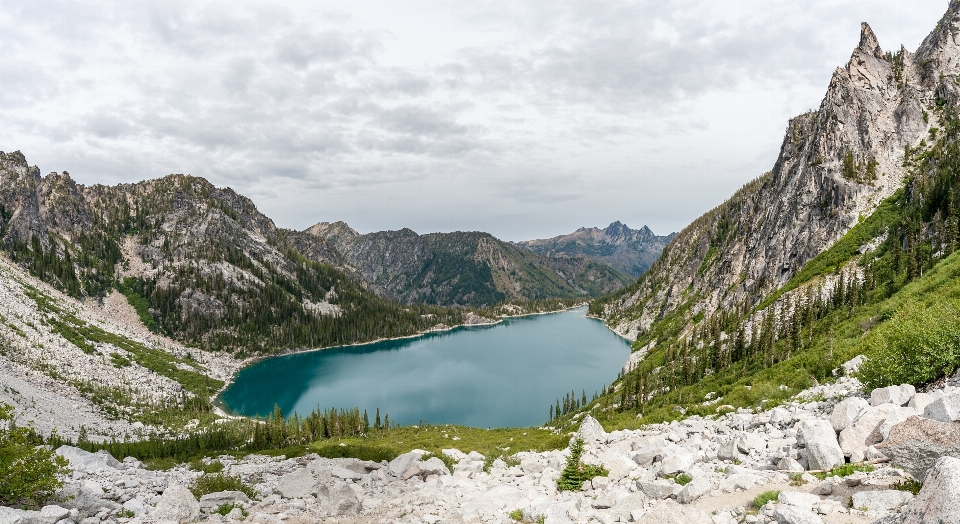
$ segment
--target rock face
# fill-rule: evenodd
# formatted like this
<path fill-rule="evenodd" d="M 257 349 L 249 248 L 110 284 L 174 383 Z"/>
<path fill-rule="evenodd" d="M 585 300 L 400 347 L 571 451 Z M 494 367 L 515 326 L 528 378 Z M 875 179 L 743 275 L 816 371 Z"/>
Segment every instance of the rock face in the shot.
<path fill-rule="evenodd" d="M 943 457 L 938 460 L 932 468 L 916 498 L 902 510 L 902 524 L 960 524 L 960 463 L 960 459 L 949 457 Z"/>
<path fill-rule="evenodd" d="M 916 147 L 936 123 L 923 115 L 938 92 L 957 91 L 950 81 L 938 85 L 937 78 L 954 78 L 960 70 L 954 24 L 953 6 L 935 30 L 913 54 L 902 49 L 898 54 L 884 54 L 869 26 L 863 23 L 860 42 L 844 67 L 836 69 L 818 110 L 795 117 L 788 124 L 778 159 L 769 172 L 747 184 L 724 203 L 694 221 L 674 238 L 637 285 L 604 305 L 603 318 L 620 333 L 630 338 L 648 330 L 654 322 L 681 308 L 686 319 L 702 314 L 709 316 L 719 309 L 732 310 L 755 306 L 774 289 L 786 283 L 806 263 L 835 242 L 858 222 L 858 217 L 870 215 L 880 202 L 901 187 L 904 174 L 903 160 L 905 146 Z"/>
<path fill-rule="evenodd" d="M 676 233 L 664 236 L 655 235 L 646 225 L 635 231 L 617 220 L 604 229 L 594 228 L 581 228 L 570 234 L 545 239 L 517 242 L 517 244 L 543 256 L 555 256 L 559 255 L 581 257 L 610 266 L 630 276 L 638 277 L 650 267 Z"/>
<path fill-rule="evenodd" d="M 509 300 L 554 297 L 595 296 L 612 292 L 633 279 L 609 267 L 577 256 L 542 256 L 500 240 L 481 232 L 457 232 L 420 235 L 409 229 L 360 234 L 343 222 L 329 223 L 323 222 L 308 228 L 303 234 L 327 241 L 334 246 L 349 266 L 357 269 L 363 278 L 379 295 L 405 303 L 426 303 L 442 305 L 487 305 Z"/>
<path fill-rule="evenodd" d="M 947 456 L 960 458 L 960 422 L 941 422 L 913 416 L 892 428 L 887 441 L 877 446 L 878 450 L 917 479 L 924 479 L 929 469 L 942 457 Z"/>

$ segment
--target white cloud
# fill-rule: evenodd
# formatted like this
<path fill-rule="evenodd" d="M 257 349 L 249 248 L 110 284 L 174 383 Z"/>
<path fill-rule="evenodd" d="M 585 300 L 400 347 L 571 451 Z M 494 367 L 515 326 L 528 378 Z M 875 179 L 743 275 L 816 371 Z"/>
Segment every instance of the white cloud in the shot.
<path fill-rule="evenodd" d="M 0 150 L 19 149 L 44 171 L 67 170 L 81 182 L 125 182 L 183 172 L 203 176 L 248 195 L 281 226 L 303 228 L 322 220 L 345 220 L 361 231 L 410 227 L 416 231 L 485 230 L 507 239 L 546 237 L 619 219 L 636 228 L 646 223 L 661 234 L 680 228 L 773 165 L 788 117 L 818 106 L 834 67 L 844 64 L 859 38 L 859 21 L 870 21 L 885 49 L 915 48 L 944 12 L 947 2 L 849 1 L 519 2 L 325 2 L 319 3 L 175 2 L 49 2 L 4 0 L 0 2 Z"/>

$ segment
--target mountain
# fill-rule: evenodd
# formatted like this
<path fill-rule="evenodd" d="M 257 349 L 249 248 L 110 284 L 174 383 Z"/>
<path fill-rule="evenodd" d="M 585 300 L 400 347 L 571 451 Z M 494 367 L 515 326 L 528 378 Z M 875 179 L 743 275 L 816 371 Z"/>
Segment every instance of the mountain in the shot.
<path fill-rule="evenodd" d="M 557 236 L 552 238 L 517 242 L 517 244 L 543 256 L 565 255 L 581 257 L 609 266 L 633 277 L 638 277 L 650 267 L 676 233 L 665 236 L 655 235 L 646 225 L 638 230 L 632 229 L 617 220 L 604 229 L 594 228 L 581 228 L 570 234 Z"/>
<path fill-rule="evenodd" d="M 342 256 L 324 239 L 277 227 L 250 200 L 228 188 L 217 188 L 202 178 L 178 174 L 134 184 L 84 186 L 73 181 L 67 172 L 42 177 L 20 152 L 0 153 L 0 235 L 3 249 L 21 266 L 73 297 L 101 300 L 116 286 L 137 306 L 143 323 L 183 343 L 209 349 L 228 349 L 252 352 L 343 344 L 385 337 L 414 334 L 440 323 L 451 325 L 462 323 L 462 312 L 421 306 L 405 307 L 375 295 L 354 275 L 342 268 Z"/>
<path fill-rule="evenodd" d="M 323 222 L 308 228 L 304 233 L 329 243 L 341 254 L 346 266 L 356 271 L 379 295 L 407 304 L 420 303 L 443 305 L 489 305 L 508 300 L 519 300 L 597 296 L 615 291 L 632 279 L 609 267 L 579 257 L 563 256 L 541 256 L 498 239 L 487 233 L 477 232 L 436 233 L 420 235 L 409 229 L 360 234 L 342 222 L 329 223 Z"/>
<path fill-rule="evenodd" d="M 621 333 L 633 339 L 673 313 L 687 319 L 724 310 L 747 310 L 759 304 L 769 293 L 788 282 L 803 265 L 825 250 L 903 185 L 905 152 L 922 146 L 939 124 L 937 104 L 953 95 L 958 86 L 942 78 L 955 79 L 958 68 L 949 12 L 942 25 L 915 52 L 884 53 L 868 24 L 862 24 L 860 41 L 845 66 L 835 70 L 820 108 L 790 119 L 778 158 L 771 171 L 745 185 L 727 201 L 699 218 L 677 235 L 638 284 L 605 303 L 603 315 Z"/>
<path fill-rule="evenodd" d="M 819 381 L 832 381 L 848 371 L 841 364 L 862 354 L 859 378 L 867 390 L 904 383 L 926 388 L 960 369 L 956 341 L 960 336 L 960 304 L 957 300 L 960 269 L 960 49 L 960 0 L 952 0 L 946 13 L 916 51 L 883 52 L 868 24 L 862 24 L 860 42 L 845 67 L 836 69 L 819 109 L 791 119 L 774 169 L 742 187 L 729 200 L 695 220 L 667 245 L 661 257 L 633 286 L 593 302 L 589 311 L 635 343 L 633 352 L 620 378 L 587 408 L 605 422 L 621 427 L 780 402 Z"/>

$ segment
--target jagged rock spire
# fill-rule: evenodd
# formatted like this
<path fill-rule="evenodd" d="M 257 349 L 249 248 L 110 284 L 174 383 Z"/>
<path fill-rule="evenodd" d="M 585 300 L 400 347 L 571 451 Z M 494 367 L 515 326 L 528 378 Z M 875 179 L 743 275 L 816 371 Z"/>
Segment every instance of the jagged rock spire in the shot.
<path fill-rule="evenodd" d="M 866 22 L 861 22 L 861 36 L 858 48 L 863 52 L 874 56 L 878 58 L 883 58 L 883 53 L 876 36 L 870 27 Z"/>

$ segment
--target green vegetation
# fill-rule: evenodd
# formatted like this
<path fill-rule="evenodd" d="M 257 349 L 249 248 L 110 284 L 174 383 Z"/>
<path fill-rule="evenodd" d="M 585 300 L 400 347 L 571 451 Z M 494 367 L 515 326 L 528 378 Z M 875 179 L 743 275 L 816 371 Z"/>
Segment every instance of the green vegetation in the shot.
<path fill-rule="evenodd" d="M 53 497 L 54 493 L 62 484 L 60 477 L 69 473 L 68 463 L 66 459 L 43 447 L 37 446 L 43 442 L 30 428 L 23 428 L 16 425 L 12 406 L 0 402 L 0 505 L 7 506 L 23 505 L 27 507 L 40 507 Z"/>
<path fill-rule="evenodd" d="M 665 478 L 669 478 L 679 485 L 684 486 L 692 482 L 693 478 L 688 475 L 684 473 L 678 473 L 680 474 L 664 476 Z"/>
<path fill-rule="evenodd" d="M 580 491 L 585 482 L 599 476 L 606 476 L 610 473 L 602 466 L 581 463 L 581 458 L 583 451 L 583 439 L 577 438 L 570 446 L 571 453 L 567 460 L 566 466 L 557 481 L 557 486 L 560 491 Z"/>
<path fill-rule="evenodd" d="M 250 486 L 244 484 L 239 476 L 228 475 L 221 472 L 219 473 L 206 473 L 198 477 L 189 487 L 194 496 L 198 499 L 207 494 L 223 491 L 238 491 L 242 492 L 250 498 L 255 499 L 257 495 L 254 489 Z"/>
<path fill-rule="evenodd" d="M 146 327 L 152 331 L 157 331 L 157 325 L 154 319 L 149 312 L 150 305 L 148 301 L 139 294 L 135 289 L 143 289 L 143 281 L 126 276 L 116 288 L 127 298 L 128 302 L 136 311 L 140 320 Z"/>
<path fill-rule="evenodd" d="M 758 510 L 762 507 L 769 502 L 778 500 L 779 496 L 781 492 L 778 490 L 770 490 L 757 495 L 751 503 L 751 508 Z"/>
<path fill-rule="evenodd" d="M 952 372 L 960 366 L 960 299 L 953 298 L 947 301 L 930 303 L 907 302 L 888 319 L 866 336 L 863 343 L 866 359 L 858 374 L 858 378 L 870 389 L 905 383 L 916 384 L 925 384 Z"/>
<path fill-rule="evenodd" d="M 854 464 L 848 463 L 834 468 L 828 471 L 818 472 L 811 473 L 821 480 L 834 476 L 841 477 L 846 477 L 851 475 L 856 472 L 872 472 L 876 468 L 869 464 Z"/>
<path fill-rule="evenodd" d="M 898 490 L 907 491 L 915 495 L 918 494 L 922 487 L 922 482 L 912 479 L 904 479 L 892 487 Z"/>
<path fill-rule="evenodd" d="M 239 505 L 235 503 L 226 503 L 217 507 L 214 511 L 214 513 L 225 516 L 235 509 L 239 509 L 244 517 L 248 516 L 247 515 L 247 511 L 245 510 Z"/>
<path fill-rule="evenodd" d="M 224 468 L 223 464 L 218 460 L 206 462 L 200 459 L 196 459 L 189 464 L 189 468 L 195 471 L 199 471 L 205 473 L 216 473 L 221 472 Z"/>

